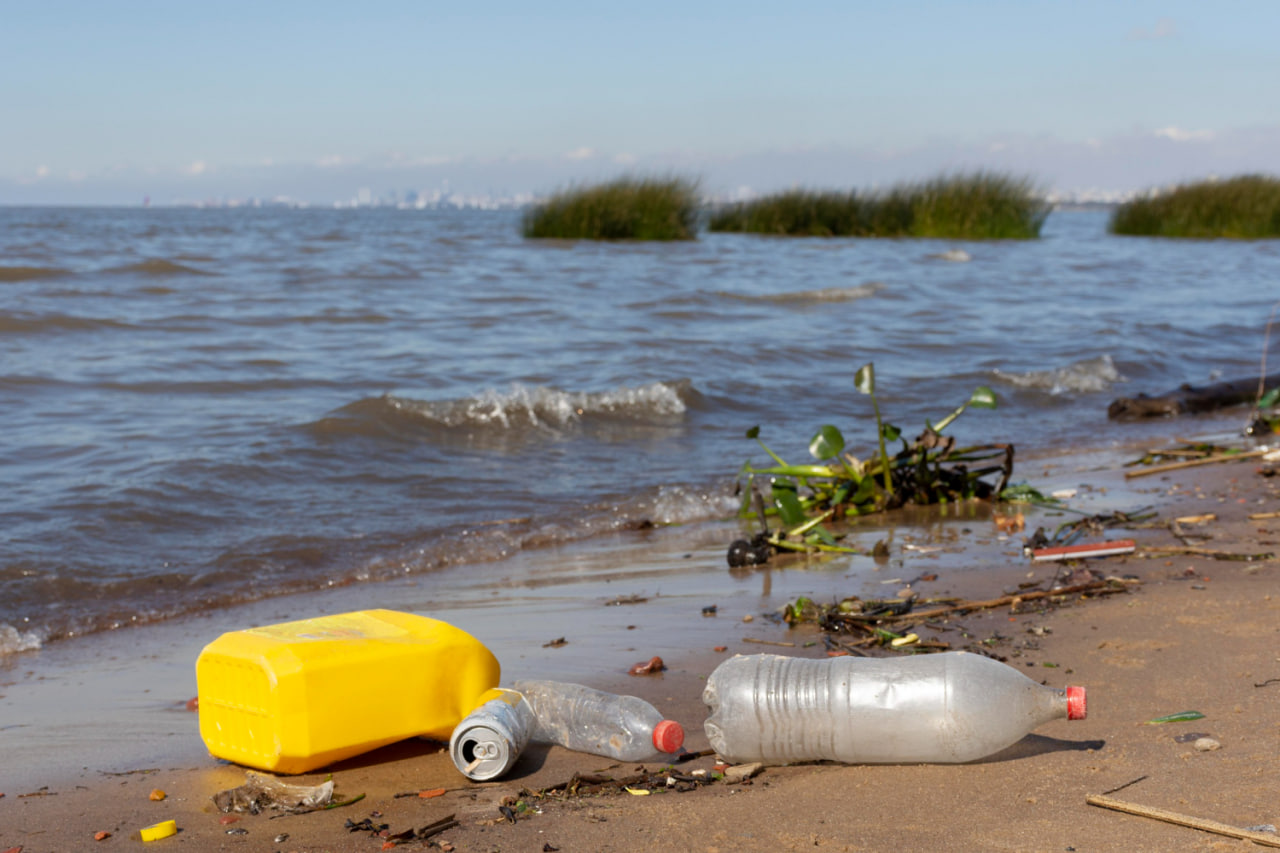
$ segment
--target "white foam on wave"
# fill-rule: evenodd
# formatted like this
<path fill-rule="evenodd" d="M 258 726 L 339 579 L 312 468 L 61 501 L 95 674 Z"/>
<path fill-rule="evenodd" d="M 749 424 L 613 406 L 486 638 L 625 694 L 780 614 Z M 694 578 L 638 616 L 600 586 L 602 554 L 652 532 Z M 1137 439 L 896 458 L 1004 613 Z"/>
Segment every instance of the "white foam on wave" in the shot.
<path fill-rule="evenodd" d="M 9 624 L 0 624 L 0 656 L 25 651 L 40 649 L 43 645 L 43 640 L 36 631 L 21 632 Z"/>
<path fill-rule="evenodd" d="M 1109 353 L 1097 357 L 1083 360 L 1058 368 L 1020 373 L 1008 372 L 998 369 L 993 371 L 994 376 L 1001 381 L 1017 387 L 1045 391 L 1054 395 L 1070 393 L 1087 393 L 1103 391 L 1118 383 L 1129 381 L 1118 371 Z"/>
<path fill-rule="evenodd" d="M 398 409 L 410 410 L 427 419 L 448 427 L 491 426 L 504 429 L 535 428 L 564 429 L 592 416 L 616 417 L 641 421 L 682 417 L 688 409 L 680 390 L 689 383 L 656 382 L 634 387 L 623 387 L 603 392 L 572 392 L 544 386 L 514 385 L 506 391 L 489 389 L 473 397 L 460 400 L 427 402 L 393 398 L 388 399 Z"/>

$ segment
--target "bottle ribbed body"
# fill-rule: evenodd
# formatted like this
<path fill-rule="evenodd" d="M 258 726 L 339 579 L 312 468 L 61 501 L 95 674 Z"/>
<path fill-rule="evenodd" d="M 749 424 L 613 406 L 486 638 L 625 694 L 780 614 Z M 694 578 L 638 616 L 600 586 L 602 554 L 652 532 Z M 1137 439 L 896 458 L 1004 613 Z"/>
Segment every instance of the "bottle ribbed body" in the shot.
<path fill-rule="evenodd" d="M 768 655 L 739 656 L 722 663 L 708 679 L 703 698 L 712 711 L 704 726 L 712 748 L 728 761 L 782 764 L 826 759 L 848 763 L 955 763 L 980 759 L 1011 745 L 1042 723 L 1068 716 L 1067 691 L 1042 686 L 1011 667 L 979 655 L 958 652 L 887 659 L 844 657 L 815 660 Z"/>
<path fill-rule="evenodd" d="M 516 681 L 512 687 L 522 694 L 533 709 L 537 721 L 533 733 L 533 740 L 562 746 L 569 749 L 622 760 L 639 760 L 650 757 L 666 747 L 655 743 L 655 731 L 679 730 L 679 726 L 665 719 L 653 705 L 638 697 L 611 694 L 578 684 L 548 681 Z M 678 743 L 666 751 L 678 750 Z"/>

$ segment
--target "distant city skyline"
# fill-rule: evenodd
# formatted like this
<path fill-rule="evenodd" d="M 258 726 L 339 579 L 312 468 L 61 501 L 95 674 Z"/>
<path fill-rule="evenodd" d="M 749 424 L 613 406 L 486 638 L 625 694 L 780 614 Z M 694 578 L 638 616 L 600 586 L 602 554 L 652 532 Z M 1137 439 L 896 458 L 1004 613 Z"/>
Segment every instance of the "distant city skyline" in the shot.
<path fill-rule="evenodd" d="M 447 191 L 465 197 L 518 200 L 625 174 L 676 174 L 699 180 L 707 195 L 727 197 L 793 187 L 868 188 L 981 168 L 1027 176 L 1051 193 L 1112 195 L 1206 177 L 1280 170 L 1280 56 L 1272 44 L 1280 26 L 1280 5 L 1254 0 L 1222 4 L 1146 3 L 923 2 L 903 5 L 817 2 L 790 9 L 754 2 L 655 2 L 633 9 L 564 1 L 540 8 L 498 0 L 481 14 L 394 0 L 354 8 L 329 2 L 252 4 L 236 0 L 206 6 L 125 0 L 111 4 L 64 0 L 33 4 L 0 0 L 0 73 L 7 83 L 0 95 L 0 204 L 184 204 L 281 199 L 322 206 L 394 193 Z"/>

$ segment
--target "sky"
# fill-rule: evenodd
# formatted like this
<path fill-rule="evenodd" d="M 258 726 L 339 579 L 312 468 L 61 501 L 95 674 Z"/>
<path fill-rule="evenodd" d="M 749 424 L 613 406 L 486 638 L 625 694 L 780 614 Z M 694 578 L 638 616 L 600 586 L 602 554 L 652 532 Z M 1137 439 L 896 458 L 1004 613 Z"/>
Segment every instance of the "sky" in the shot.
<path fill-rule="evenodd" d="M 697 179 L 708 194 L 762 193 L 790 187 L 860 189 L 982 168 L 1014 173 L 1058 192 L 1139 190 L 1175 182 L 1252 172 L 1280 173 L 1280 4 L 1272 0 L 1144 2 L 1025 0 L 1002 2 L 696 2 L 491 2 L 465 5 L 432 0 L 149 2 L 138 0 L 0 0 L 0 204 L 159 204 L 284 197 L 316 204 L 435 190 L 497 196 L 543 193 L 622 175 L 675 174 Z"/>

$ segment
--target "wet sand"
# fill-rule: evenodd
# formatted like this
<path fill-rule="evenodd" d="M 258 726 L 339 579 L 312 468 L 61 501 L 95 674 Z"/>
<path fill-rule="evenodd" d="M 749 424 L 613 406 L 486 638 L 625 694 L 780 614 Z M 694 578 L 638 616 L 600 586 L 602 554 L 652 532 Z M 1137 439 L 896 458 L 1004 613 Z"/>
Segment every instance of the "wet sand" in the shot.
<path fill-rule="evenodd" d="M 1245 562 L 1150 552 L 1179 543 L 1165 527 L 1108 533 L 1138 540 L 1138 555 L 1088 561 L 1095 571 L 1141 578 L 1134 591 L 1049 610 L 1003 608 L 965 616 L 937 638 L 959 645 L 974 641 L 1049 685 L 1082 684 L 1090 690 L 1088 720 L 1051 723 L 991 760 L 962 766 L 805 766 L 769 768 L 746 784 L 715 784 L 691 791 L 542 800 L 523 795 L 528 810 L 513 824 L 498 810 L 504 799 L 564 782 L 578 772 L 631 776 L 637 768 L 555 748 L 531 747 L 507 778 L 483 785 L 468 782 L 436 744 L 409 741 L 295 780 L 314 784 L 332 774 L 339 796 L 365 798 L 342 809 L 289 817 L 249 816 L 225 825 L 209 797 L 245 781 L 244 769 L 208 758 L 185 702 L 195 695 L 193 663 L 201 647 L 224 630 L 382 605 L 446 619 L 482 638 L 503 663 L 503 683 L 522 677 L 559 678 L 643 696 L 687 727 L 687 749 L 703 750 L 701 686 L 707 674 L 728 654 L 771 652 L 822 657 L 822 638 L 813 627 L 788 628 L 765 617 L 794 598 L 887 597 L 913 579 L 920 595 L 991 599 L 1022 582 L 1049 580 L 1060 567 L 1032 562 L 1021 553 L 1021 536 L 1069 517 L 1036 509 L 1022 534 L 1001 535 L 984 504 L 965 504 L 856 526 L 851 538 L 863 547 L 889 540 L 892 558 L 883 565 L 858 557 L 729 573 L 722 558 L 733 524 L 637 533 L 455 572 L 448 577 L 361 586 L 283 599 L 197 618 L 66 641 L 6 661 L 0 671 L 0 850 L 49 851 L 138 843 L 137 829 L 173 817 L 182 831 L 149 847 L 318 851 L 379 849 L 380 842 L 343 824 L 368 818 L 399 833 L 453 814 L 461 823 L 431 840 L 459 850 L 825 849 L 1092 850 L 1242 849 L 1253 844 L 1088 806 L 1084 799 L 1144 777 L 1114 797 L 1244 827 L 1278 822 L 1275 707 L 1280 675 L 1280 584 L 1275 561 Z M 1116 467 L 1080 458 L 1023 462 L 1018 473 L 1041 489 L 1076 488 L 1068 504 L 1088 513 L 1155 507 L 1161 521 L 1213 512 L 1202 547 L 1244 554 L 1280 550 L 1280 520 L 1249 520 L 1248 514 L 1276 509 L 1276 487 L 1254 461 L 1211 466 L 1127 481 Z M 626 668 L 657 654 L 670 668 L 660 676 L 628 677 Z M 1206 715 L 1196 722 L 1143 726 L 1153 717 L 1192 708 Z M 1202 753 L 1175 738 L 1195 731 L 1213 736 L 1222 748 Z M 712 769 L 714 757 L 681 764 L 681 770 Z M 440 797 L 395 796 L 445 787 Z M 645 601 L 608 606 L 633 595 Z M 761 646 L 748 638 L 795 646 Z"/>

